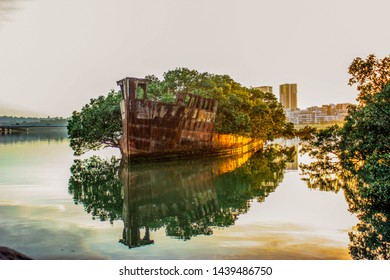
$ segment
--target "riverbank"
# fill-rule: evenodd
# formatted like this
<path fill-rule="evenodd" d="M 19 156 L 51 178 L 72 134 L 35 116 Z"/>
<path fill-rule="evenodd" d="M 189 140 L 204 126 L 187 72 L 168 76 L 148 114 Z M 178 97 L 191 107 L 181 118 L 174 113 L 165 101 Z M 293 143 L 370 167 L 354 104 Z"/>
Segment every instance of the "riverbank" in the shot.
<path fill-rule="evenodd" d="M 345 123 L 343 122 L 333 122 L 331 123 L 324 123 L 306 124 L 294 124 L 294 128 L 297 130 L 303 129 L 303 128 L 307 126 L 312 127 L 318 130 L 321 130 L 333 125 L 337 124 L 341 126 Z"/>

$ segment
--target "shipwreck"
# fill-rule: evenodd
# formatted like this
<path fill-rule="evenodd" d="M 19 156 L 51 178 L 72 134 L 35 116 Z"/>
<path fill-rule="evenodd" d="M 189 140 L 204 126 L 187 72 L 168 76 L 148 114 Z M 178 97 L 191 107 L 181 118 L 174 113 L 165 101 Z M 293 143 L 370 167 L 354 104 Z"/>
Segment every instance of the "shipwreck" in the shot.
<path fill-rule="evenodd" d="M 257 150 L 263 147 L 264 141 L 260 139 L 254 139 L 232 134 L 222 134 L 214 131 L 214 125 L 217 114 L 218 106 L 217 100 L 186 93 L 177 94 L 175 103 L 165 103 L 147 99 L 147 85 L 150 81 L 146 79 L 128 77 L 116 82 L 120 86 L 122 97 L 121 106 L 122 126 L 123 132 L 120 144 L 123 159 L 128 162 L 173 160 L 183 158 L 206 157 L 219 157 L 235 155 Z M 138 98 L 139 92 L 142 92 L 142 97 Z"/>

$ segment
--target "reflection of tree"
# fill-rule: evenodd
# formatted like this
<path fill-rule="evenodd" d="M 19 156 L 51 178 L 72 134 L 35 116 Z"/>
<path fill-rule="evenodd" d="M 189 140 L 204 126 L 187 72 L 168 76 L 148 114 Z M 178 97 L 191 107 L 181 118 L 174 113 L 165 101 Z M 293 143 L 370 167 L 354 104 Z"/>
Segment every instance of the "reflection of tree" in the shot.
<path fill-rule="evenodd" d="M 377 192 L 371 194 L 373 186 L 368 186 L 364 179 L 363 179 L 358 176 L 344 176 L 345 184 L 343 188 L 349 206 L 349 210 L 357 215 L 359 221 L 358 223 L 349 234 L 350 242 L 349 247 L 351 255 L 355 259 L 390 259 L 390 225 L 389 221 L 390 215 L 390 211 L 389 204 L 383 203 L 384 199 L 382 198 L 377 198 Z M 382 176 L 378 175 L 379 183 Z"/>
<path fill-rule="evenodd" d="M 219 208 L 214 187 L 212 183 L 213 177 L 213 167 L 218 170 L 218 161 L 194 161 L 190 162 L 179 162 L 163 163 L 123 166 L 120 173 L 121 180 L 123 184 L 124 190 L 123 218 L 126 232 L 137 232 L 141 228 L 147 228 L 156 229 L 165 226 L 167 235 L 186 240 L 194 236 L 201 234 L 208 234 L 213 231 L 210 229 L 212 217 L 218 214 Z M 128 242 L 129 247 L 135 245 Z"/>
<path fill-rule="evenodd" d="M 72 175 L 69 181 L 69 193 L 73 195 L 74 202 L 77 204 L 82 203 L 84 206 L 87 212 L 92 214 L 93 218 L 97 217 L 102 221 L 108 220 L 111 222 L 121 218 L 122 214 L 123 199 L 122 196 L 122 185 L 119 179 L 118 173 L 119 163 L 114 157 L 109 161 L 102 160 L 98 157 L 94 156 L 86 160 L 75 160 L 75 163 L 72 165 L 71 170 Z"/>
<path fill-rule="evenodd" d="M 388 168 L 384 167 L 385 163 L 370 165 L 370 161 L 365 163 L 365 170 L 355 175 L 343 166 L 342 162 L 332 162 L 330 157 L 324 157 L 324 160 L 315 161 L 307 165 L 301 165 L 303 172 L 307 177 L 303 179 L 308 182 L 308 187 L 321 190 L 337 192 L 342 189 L 349 207 L 349 211 L 356 214 L 359 221 L 349 234 L 350 243 L 349 246 L 350 253 L 353 259 L 390 259 L 390 206 L 388 194 L 389 175 Z"/>
<path fill-rule="evenodd" d="M 123 164 L 119 169 L 117 160 L 105 161 L 95 157 L 82 161 L 76 161 L 71 168 L 72 176 L 69 181 L 69 191 L 73 196 L 76 203 L 83 203 L 87 212 L 103 220 L 113 221 L 117 219 L 122 219 L 124 223 L 124 231 L 120 242 L 131 248 L 154 243 L 150 236 L 150 231 L 165 227 L 166 234 L 175 238 L 186 240 L 198 235 L 211 235 L 214 227 L 225 227 L 233 225 L 240 214 L 248 211 L 250 200 L 255 198 L 259 201 L 264 201 L 268 194 L 274 191 L 282 179 L 287 158 L 285 154 L 292 154 L 291 150 L 282 149 L 275 146 L 270 147 L 251 156 L 247 154 L 240 158 L 211 159 L 196 160 L 188 162 L 176 162 L 132 165 L 128 166 Z"/>
<path fill-rule="evenodd" d="M 283 179 L 286 162 L 292 159 L 295 152 L 294 149 L 286 148 L 274 145 L 267 147 L 264 151 L 254 154 L 245 165 L 237 169 L 233 172 L 222 175 L 215 180 L 215 184 L 217 191 L 219 202 L 222 208 L 229 209 L 238 214 L 247 212 L 249 207 L 249 201 L 255 197 L 259 202 L 263 202 L 268 195 L 275 190 L 275 189 Z"/>
<path fill-rule="evenodd" d="M 341 178 L 345 175 L 342 171 L 341 165 L 335 154 L 333 152 L 335 144 L 337 140 L 333 133 L 337 130 L 337 126 L 333 126 L 323 130 L 319 131 L 316 137 L 312 137 L 308 141 L 303 143 L 301 148 L 300 153 L 305 154 L 306 152 L 310 156 L 316 159 L 308 164 L 300 164 L 300 167 L 304 176 L 302 179 L 306 182 L 309 188 L 324 191 L 332 191 L 337 193 L 344 184 L 344 180 Z"/>
<path fill-rule="evenodd" d="M 349 233 L 350 243 L 349 247 L 351 255 L 355 259 L 383 259 L 390 260 L 390 212 L 388 211 L 383 211 L 381 212 L 375 211 L 373 212 L 367 212 L 359 215 L 359 223 L 354 227 L 352 232 Z"/>
<path fill-rule="evenodd" d="M 314 189 L 322 191 L 329 191 L 337 193 L 341 189 L 344 184 L 342 172 L 336 171 L 331 168 L 325 168 L 321 171 L 322 163 L 316 165 L 312 164 L 311 167 L 314 169 L 308 169 L 307 165 L 301 164 L 300 166 L 302 171 L 302 175 L 306 176 L 301 179 L 306 182 L 307 186 L 311 189 Z"/>

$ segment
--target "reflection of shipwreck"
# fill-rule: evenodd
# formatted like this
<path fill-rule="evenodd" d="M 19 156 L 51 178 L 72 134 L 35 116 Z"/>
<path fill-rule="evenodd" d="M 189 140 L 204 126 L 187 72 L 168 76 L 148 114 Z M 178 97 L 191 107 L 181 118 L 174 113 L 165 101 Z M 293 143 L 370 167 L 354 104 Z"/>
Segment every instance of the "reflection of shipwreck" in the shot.
<path fill-rule="evenodd" d="M 123 217 L 124 225 L 123 236 L 120 242 L 131 248 L 152 244 L 155 242 L 150 239 L 150 230 L 166 226 L 167 235 L 185 240 L 198 235 L 212 235 L 212 226 L 227 226 L 232 224 L 236 218 L 234 214 L 224 211 L 219 204 L 214 183 L 215 178 L 225 173 L 230 172 L 244 164 L 253 153 L 247 153 L 243 155 L 216 160 L 208 160 L 204 161 L 196 160 L 183 164 L 179 162 L 163 163 L 140 165 L 134 167 L 123 164 L 121 168 L 120 176 L 123 187 Z M 216 220 L 222 221 L 225 216 L 225 221 L 218 224 Z"/>
<path fill-rule="evenodd" d="M 213 132 L 214 124 L 217 112 L 218 104 L 217 100 L 184 93 L 178 94 L 175 103 L 166 103 L 147 100 L 147 79 L 126 78 L 117 82 L 121 88 L 122 96 L 121 108 L 123 129 L 123 134 L 121 142 L 121 150 L 125 161 L 140 161 L 144 159 L 164 160 L 188 157 L 211 156 L 222 156 L 239 154 L 263 147 L 263 141 L 230 134 L 221 134 Z M 136 98 L 141 90 L 143 94 L 143 99 Z"/>
<path fill-rule="evenodd" d="M 124 225 L 123 234 L 119 241 L 130 248 L 143 246 L 154 243 L 151 233 L 158 229 L 164 228 L 168 236 L 183 240 L 187 240 L 199 235 L 212 235 L 214 227 L 227 227 L 233 225 L 238 217 L 249 210 L 251 200 L 255 198 L 258 202 L 263 202 L 268 195 L 273 192 L 282 180 L 287 160 L 284 156 L 284 150 L 268 147 L 263 151 L 255 153 L 251 152 L 230 157 L 216 158 L 196 159 L 185 161 L 177 161 L 150 163 L 145 163 L 130 165 L 123 161 L 119 164 L 114 158 L 108 161 L 95 157 L 84 160 L 77 160 L 71 168 L 72 175 L 69 181 L 69 191 L 72 195 L 76 204 L 82 204 L 88 213 L 102 221 L 108 221 L 123 220 Z"/>

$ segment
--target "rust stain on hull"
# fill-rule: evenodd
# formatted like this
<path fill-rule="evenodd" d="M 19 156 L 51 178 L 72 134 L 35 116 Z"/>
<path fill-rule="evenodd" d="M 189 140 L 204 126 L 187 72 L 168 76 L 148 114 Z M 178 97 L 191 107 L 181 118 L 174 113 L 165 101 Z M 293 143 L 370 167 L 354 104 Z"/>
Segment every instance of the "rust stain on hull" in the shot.
<path fill-rule="evenodd" d="M 121 141 L 121 149 L 123 157 L 127 162 L 150 160 L 165 160 L 189 157 L 218 156 L 226 156 L 243 153 L 255 149 L 261 149 L 264 141 L 257 139 L 252 139 L 234 135 L 219 134 L 213 132 L 218 105 L 218 100 L 206 98 L 186 93 L 181 93 L 177 95 L 175 103 L 166 103 L 147 100 L 147 79 L 126 78 L 117 82 L 121 89 L 122 95 L 121 107 L 123 135 Z M 139 91 L 143 92 L 143 99 L 137 98 Z"/>

